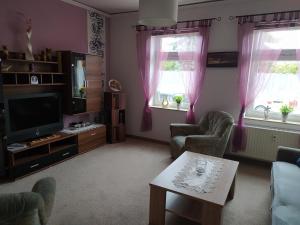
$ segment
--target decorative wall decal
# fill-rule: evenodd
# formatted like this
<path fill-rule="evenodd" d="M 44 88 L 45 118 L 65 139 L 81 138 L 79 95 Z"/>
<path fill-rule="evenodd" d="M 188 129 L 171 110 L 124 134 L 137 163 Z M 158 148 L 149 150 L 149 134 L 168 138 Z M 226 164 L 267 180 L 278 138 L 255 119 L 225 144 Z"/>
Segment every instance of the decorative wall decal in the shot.
<path fill-rule="evenodd" d="M 90 54 L 95 54 L 99 55 L 104 58 L 105 54 L 105 17 L 93 11 L 89 11 L 87 12 L 88 16 L 88 50 Z"/>
<path fill-rule="evenodd" d="M 103 85 L 103 90 L 106 89 L 106 58 L 105 52 L 106 46 L 105 41 L 106 43 L 106 33 L 105 16 L 102 15 L 94 11 L 87 11 L 87 15 L 88 39 L 88 53 L 90 54 L 94 54 L 98 55 L 102 57 L 102 66 L 101 77 L 101 81 Z"/>

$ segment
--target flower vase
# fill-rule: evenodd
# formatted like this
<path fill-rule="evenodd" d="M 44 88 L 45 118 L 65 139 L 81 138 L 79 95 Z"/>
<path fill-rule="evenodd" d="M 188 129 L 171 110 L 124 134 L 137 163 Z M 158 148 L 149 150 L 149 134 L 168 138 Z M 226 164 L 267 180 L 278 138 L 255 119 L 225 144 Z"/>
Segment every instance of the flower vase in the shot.
<path fill-rule="evenodd" d="M 288 114 L 282 114 L 282 122 L 285 122 L 283 123 L 287 122 Z"/>
<path fill-rule="evenodd" d="M 30 30 L 26 32 L 27 46 L 26 45 L 25 59 L 28 60 L 34 60 L 33 54 L 32 51 L 32 46 L 31 42 L 32 30 Z"/>
<path fill-rule="evenodd" d="M 165 96 L 163 97 L 162 106 L 163 108 L 167 108 L 169 104 L 169 102 L 167 98 L 167 96 Z"/>
<path fill-rule="evenodd" d="M 181 104 L 179 103 L 177 103 L 177 110 L 181 110 L 180 109 Z"/>

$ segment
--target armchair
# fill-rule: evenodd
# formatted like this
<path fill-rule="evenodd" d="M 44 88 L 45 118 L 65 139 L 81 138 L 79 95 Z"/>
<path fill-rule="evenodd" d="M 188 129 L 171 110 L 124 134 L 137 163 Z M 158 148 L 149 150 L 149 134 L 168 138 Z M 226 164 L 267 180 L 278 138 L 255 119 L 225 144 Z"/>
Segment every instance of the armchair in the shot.
<path fill-rule="evenodd" d="M 34 186 L 31 192 L 27 192 L 12 194 L 0 194 L 0 224 L 7 225 L 46 225 L 51 214 L 55 196 L 56 183 L 54 179 L 49 177 L 39 180 Z"/>
<path fill-rule="evenodd" d="M 190 151 L 198 153 L 210 155 L 218 157 L 223 157 L 225 151 L 230 137 L 233 126 L 234 121 L 231 115 L 225 112 L 212 111 L 208 113 L 201 119 L 200 123 L 196 125 L 186 124 L 170 124 L 171 138 L 171 154 L 172 158 L 176 158 L 180 156 L 184 151 Z"/>

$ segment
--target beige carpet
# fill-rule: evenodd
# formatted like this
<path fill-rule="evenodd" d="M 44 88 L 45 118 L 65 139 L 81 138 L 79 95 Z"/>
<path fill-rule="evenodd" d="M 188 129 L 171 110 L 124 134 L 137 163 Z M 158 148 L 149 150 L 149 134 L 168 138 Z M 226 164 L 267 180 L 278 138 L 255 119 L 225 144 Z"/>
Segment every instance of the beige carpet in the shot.
<path fill-rule="evenodd" d="M 57 190 L 55 206 L 50 220 L 49 225 L 148 225 L 149 188 L 148 183 L 166 167 L 171 163 L 168 146 L 132 139 L 128 139 L 126 143 L 108 145 L 55 166 L 41 172 L 22 179 L 12 183 L 2 184 L 0 187 L 0 193 L 29 191 L 36 180 L 46 176 L 53 176 L 57 181 Z M 270 225 L 269 216 L 270 198 L 269 185 L 270 169 L 255 165 L 241 164 L 239 170 L 236 187 L 236 194 L 234 199 L 226 205 L 224 212 L 224 225 Z"/>

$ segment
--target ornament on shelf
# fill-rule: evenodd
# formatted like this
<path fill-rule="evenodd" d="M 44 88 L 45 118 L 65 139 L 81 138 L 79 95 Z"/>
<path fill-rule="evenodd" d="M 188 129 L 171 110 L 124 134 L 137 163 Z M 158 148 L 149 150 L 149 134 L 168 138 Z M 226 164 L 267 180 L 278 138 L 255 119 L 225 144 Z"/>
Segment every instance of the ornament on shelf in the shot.
<path fill-rule="evenodd" d="M 52 50 L 50 48 L 46 48 L 46 61 L 52 61 Z"/>
<path fill-rule="evenodd" d="M 8 59 L 9 55 L 9 53 L 8 49 L 6 45 L 4 45 L 2 46 L 3 52 L 3 59 Z"/>

